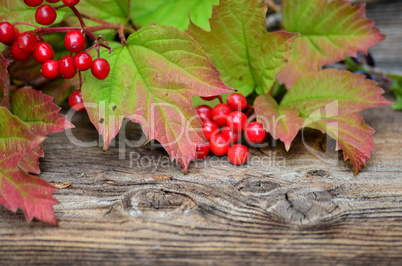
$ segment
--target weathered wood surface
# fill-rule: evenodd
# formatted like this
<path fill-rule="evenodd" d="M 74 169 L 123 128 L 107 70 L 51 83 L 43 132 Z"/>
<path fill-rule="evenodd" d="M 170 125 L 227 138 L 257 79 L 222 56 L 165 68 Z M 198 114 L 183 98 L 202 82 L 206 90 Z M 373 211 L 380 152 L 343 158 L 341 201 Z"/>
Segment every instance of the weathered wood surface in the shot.
<path fill-rule="evenodd" d="M 402 152 L 402 113 L 391 111 L 388 106 L 364 112 L 366 122 L 377 130 L 374 139 L 377 148 L 367 166 L 354 178 L 352 168 L 334 152 L 329 152 L 319 158 L 312 154 L 307 147 L 324 150 L 326 146 L 332 150 L 334 145 L 316 132 L 306 132 L 304 144 L 299 135 L 288 154 L 282 144 L 251 150 L 252 163 L 236 168 L 227 162 L 213 163 L 218 157 L 211 157 L 206 161 L 208 166 L 192 164 L 189 175 L 183 175 L 178 167 L 166 165 L 166 154 L 163 150 L 143 146 L 133 149 L 127 148 L 124 159 L 119 159 L 118 147 L 105 152 L 99 147 L 81 148 L 68 141 L 65 133 L 51 135 L 45 142 L 46 157 L 41 162 L 42 178 L 57 185 L 66 183 L 67 187 L 56 191 L 55 196 L 61 203 L 54 208 L 60 225 L 54 227 L 38 222 L 26 223 L 22 213 L 14 214 L 0 207 L 0 264 L 65 264 L 70 262 L 85 264 L 164 264 L 168 265 L 189 264 L 229 264 L 252 265 L 270 264 L 343 265 L 402 265 Z M 73 120 L 77 127 L 72 131 L 79 140 L 98 140 L 97 133 L 84 114 L 79 114 Z M 141 135 L 140 130 L 133 125 L 128 137 L 135 139 Z M 130 160 L 129 154 L 133 151 L 141 155 L 142 165 L 137 165 L 136 156 Z M 159 165 L 147 166 L 150 161 Z"/>

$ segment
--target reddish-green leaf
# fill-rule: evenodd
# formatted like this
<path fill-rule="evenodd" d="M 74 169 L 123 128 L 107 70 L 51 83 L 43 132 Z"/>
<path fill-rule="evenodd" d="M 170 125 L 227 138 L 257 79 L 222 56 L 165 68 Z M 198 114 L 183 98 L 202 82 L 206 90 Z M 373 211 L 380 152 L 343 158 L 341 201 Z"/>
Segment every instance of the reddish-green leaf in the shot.
<path fill-rule="evenodd" d="M 310 124 L 309 118 L 306 121 L 305 127 L 315 128 L 320 130 L 324 133 L 326 133 L 337 141 L 336 150 L 343 150 L 344 158 L 346 160 L 350 159 L 353 166 L 355 175 L 360 171 L 362 165 L 366 165 L 366 160 L 370 158 L 370 153 L 375 151 L 374 143 L 372 137 L 375 132 L 375 130 L 365 124 L 362 116 L 356 113 L 355 113 L 332 117 L 326 117 L 326 114 L 322 114 L 322 117 L 318 119 L 315 115 Z"/>
<path fill-rule="evenodd" d="M 319 71 L 322 66 L 342 60 L 347 56 L 355 56 L 358 51 L 367 52 L 368 48 L 375 45 L 385 38 L 374 26 L 374 21 L 366 18 L 365 9 L 365 4 L 361 4 L 352 6 L 351 1 L 339 0 L 335 1 L 319 0 L 284 0 L 282 7 L 283 24 L 285 29 L 290 32 L 302 33 L 295 41 L 288 65 L 279 73 L 278 78 L 281 82 L 286 84 L 288 88 L 299 78 L 307 73 Z"/>
<path fill-rule="evenodd" d="M 285 144 L 286 150 L 289 150 L 291 143 L 303 125 L 304 120 L 300 116 L 297 110 L 292 108 L 279 106 L 275 100 L 269 95 L 261 95 L 256 98 L 254 103 L 257 116 L 257 121 L 263 125 L 266 131 L 270 133 L 273 138 L 277 139 L 279 138 Z"/>
<path fill-rule="evenodd" d="M 293 85 L 292 89 L 287 93 L 279 106 L 270 96 L 259 96 L 255 102 L 255 108 L 258 118 L 273 136 L 282 140 L 288 148 L 300 127 L 310 127 L 318 129 L 337 140 L 337 149 L 343 149 L 345 160 L 350 159 L 357 173 L 370 157 L 370 153 L 375 150 L 371 136 L 375 131 L 364 123 L 363 118 L 357 113 L 365 109 L 392 104 L 382 97 L 383 91 L 376 82 L 366 79 L 364 75 L 354 74 L 344 70 L 327 69 L 314 73 L 307 74 Z M 283 124 L 277 130 L 268 129 L 266 125 L 274 125 L 280 122 Z M 278 119 L 281 113 L 285 117 Z M 305 122 L 300 123 L 300 119 Z M 289 130 L 280 130 L 284 128 Z"/>
<path fill-rule="evenodd" d="M 275 82 L 276 76 L 285 64 L 287 59 L 291 52 L 291 47 L 297 34 L 280 31 L 272 33 L 267 32 L 265 26 L 265 17 L 267 10 L 267 5 L 260 0 L 241 0 L 237 1 L 221 0 L 219 7 L 214 7 L 212 18 L 210 19 L 211 31 L 206 31 L 193 24 L 191 24 L 187 32 L 196 39 L 208 54 L 213 63 L 222 74 L 221 77 L 224 82 L 246 96 L 255 91 L 260 94 L 268 93 Z"/>
<path fill-rule="evenodd" d="M 29 174 L 19 167 L 20 161 L 34 150 L 44 139 L 44 137 L 32 134 L 30 130 L 30 126 L 12 114 L 4 107 L 0 107 L 0 204 L 14 212 L 20 207 L 23 211 L 28 221 L 30 221 L 35 217 L 51 224 L 57 224 L 57 222 L 52 207 L 53 205 L 57 204 L 57 200 L 52 197 L 52 193 L 57 189 L 45 181 Z"/>
<path fill-rule="evenodd" d="M 43 94 L 40 91 L 34 90 L 29 87 L 18 89 L 13 96 L 10 109 L 13 114 L 17 116 L 25 122 L 31 127 L 31 132 L 36 135 L 45 136 L 54 132 L 59 132 L 72 127 L 71 123 L 65 119 L 65 116 L 59 113 L 60 107 L 54 104 L 52 97 Z"/>
<path fill-rule="evenodd" d="M 107 58 L 111 66 L 110 75 L 103 81 L 97 80 L 89 74 L 85 75 L 85 82 L 81 92 L 91 120 L 104 139 L 104 149 L 108 148 L 110 142 L 117 134 L 125 117 L 141 124 L 143 130 L 149 140 L 154 139 L 158 140 L 169 154 L 172 160 L 176 158 L 186 172 L 190 161 L 195 159 L 195 151 L 196 145 L 205 142 L 201 129 L 202 125 L 192 105 L 192 95 L 206 96 L 232 92 L 219 78 L 219 73 L 199 45 L 188 35 L 172 27 L 166 26 L 149 26 L 143 28 L 128 38 L 126 46 L 116 48 L 110 56 L 106 50 L 100 55 Z"/>

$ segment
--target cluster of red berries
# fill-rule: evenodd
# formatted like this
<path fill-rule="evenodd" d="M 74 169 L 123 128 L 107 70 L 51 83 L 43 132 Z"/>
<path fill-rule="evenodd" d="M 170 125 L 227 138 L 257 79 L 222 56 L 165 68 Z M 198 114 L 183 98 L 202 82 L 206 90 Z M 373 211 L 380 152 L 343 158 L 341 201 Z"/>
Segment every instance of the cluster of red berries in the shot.
<path fill-rule="evenodd" d="M 0 25 L 0 42 L 10 46 L 10 52 L 13 58 L 17 61 L 23 61 L 28 60 L 32 56 L 38 63 L 42 64 L 41 70 L 43 77 L 50 79 L 54 79 L 60 76 L 66 79 L 70 79 L 74 77 L 78 71 L 85 71 L 89 69 L 95 78 L 102 80 L 108 76 L 110 71 L 110 66 L 107 60 L 100 58 L 93 60 L 89 53 L 83 51 L 86 45 L 85 37 L 80 31 L 72 30 L 65 34 L 64 45 L 72 54 L 63 57 L 58 61 L 54 60 L 54 51 L 51 45 L 43 41 L 40 36 L 34 34 L 34 32 L 26 32 L 20 33 L 18 29 L 8 22 L 2 22 Z M 36 22 L 42 25 L 50 25 L 55 21 L 57 16 L 56 11 L 51 5 L 41 5 L 44 0 L 24 0 L 25 4 L 31 7 L 38 7 L 35 14 Z M 84 109 L 80 91 L 76 91 L 71 95 L 69 100 L 70 106 L 79 111 Z M 79 3 L 79 0 L 62 0 L 64 5 L 72 7 Z M 49 3 L 55 3 L 61 0 L 45 0 Z"/>
<path fill-rule="evenodd" d="M 251 143 L 261 143 L 265 138 L 266 132 L 261 124 L 256 122 L 249 123 L 246 114 L 242 112 L 248 107 L 246 99 L 244 96 L 238 93 L 232 93 L 227 100 L 227 104 L 221 103 L 212 108 L 206 105 L 203 105 L 196 108 L 197 113 L 203 123 L 203 133 L 209 143 L 196 146 L 196 156 L 197 160 L 202 160 L 206 158 L 210 151 L 217 156 L 227 155 L 231 163 L 235 165 L 242 165 L 248 160 L 248 148 L 240 144 L 236 144 L 241 138 L 243 130 L 247 140 Z M 201 97 L 205 100 L 211 100 L 217 97 Z"/>

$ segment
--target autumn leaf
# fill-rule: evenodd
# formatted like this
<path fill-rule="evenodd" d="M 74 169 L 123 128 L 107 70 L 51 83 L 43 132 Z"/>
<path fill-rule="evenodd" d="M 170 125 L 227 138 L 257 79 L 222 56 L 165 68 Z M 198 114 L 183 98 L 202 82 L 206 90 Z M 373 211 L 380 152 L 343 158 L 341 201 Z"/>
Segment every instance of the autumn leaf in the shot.
<path fill-rule="evenodd" d="M 192 95 L 205 96 L 234 92 L 220 80 L 219 73 L 201 48 L 190 36 L 170 26 L 149 26 L 143 28 L 130 36 L 125 46 L 117 47 L 110 56 L 106 50 L 100 56 L 107 58 L 111 66 L 110 75 L 104 81 L 97 80 L 89 73 L 85 74 L 85 82 L 82 89 L 82 94 L 90 119 L 104 139 L 104 149 L 108 148 L 110 142 L 116 135 L 121 127 L 123 118 L 130 118 L 133 122 L 140 123 L 144 132 L 149 140 L 155 139 L 159 141 L 169 154 L 172 160 L 176 158 L 186 172 L 190 162 L 195 159 L 195 145 L 206 142 L 201 130 L 202 125 L 192 104 Z"/>
<path fill-rule="evenodd" d="M 304 120 L 300 116 L 299 112 L 293 108 L 280 106 L 270 95 L 261 95 L 256 98 L 254 103 L 255 109 L 257 116 L 257 121 L 263 125 L 267 132 L 269 132 L 274 139 L 280 139 L 285 145 L 286 150 L 289 151 L 291 143 L 296 136 L 303 125 Z"/>
<path fill-rule="evenodd" d="M 291 47 L 297 35 L 281 31 L 272 33 L 268 33 L 265 27 L 265 16 L 267 12 L 267 5 L 259 0 L 241 0 L 237 1 L 221 0 L 219 6 L 214 7 L 212 18 L 210 19 L 211 31 L 206 31 L 193 24 L 191 24 L 187 32 L 198 42 L 207 53 L 213 63 L 221 73 L 222 80 L 231 87 L 235 88 L 241 93 L 246 96 L 255 91 L 259 94 L 264 94 L 271 90 L 278 73 L 285 65 L 287 59 L 291 52 Z"/>
<path fill-rule="evenodd" d="M 363 119 L 358 113 L 364 109 L 393 104 L 382 97 L 383 91 L 376 82 L 366 79 L 364 75 L 350 73 L 349 71 L 333 69 L 328 69 L 313 73 L 309 73 L 295 83 L 279 105 L 271 96 L 263 95 L 258 96 L 254 104 L 258 120 L 263 123 L 264 127 L 274 138 L 278 138 L 285 142 L 287 149 L 301 127 L 308 127 L 318 129 L 332 137 L 337 141 L 337 150 L 343 149 L 345 160 L 350 159 L 354 167 L 356 174 L 370 157 L 370 153 L 375 150 L 371 136 L 375 131 L 364 123 Z"/>
<path fill-rule="evenodd" d="M 58 224 L 51 206 L 57 204 L 57 200 L 52 197 L 52 194 L 56 189 L 45 181 L 37 177 L 30 175 L 19 167 L 20 161 L 34 150 L 44 139 L 44 137 L 32 134 L 28 125 L 16 116 L 11 114 L 5 107 L 0 107 L 0 204 L 14 212 L 19 208 L 23 210 L 27 220 L 30 221 L 35 217 L 45 222 L 52 224 Z"/>
<path fill-rule="evenodd" d="M 373 20 L 366 18 L 365 4 L 351 5 L 351 1 L 339 0 L 335 1 L 319 0 L 283 0 L 282 13 L 284 29 L 290 32 L 301 33 L 300 37 L 297 38 L 293 46 L 293 51 L 289 59 L 288 65 L 279 73 L 278 78 L 280 82 L 285 83 L 288 88 L 292 86 L 296 80 L 300 78 L 307 73 L 319 71 L 325 65 L 333 63 L 344 59 L 348 56 L 356 56 L 357 52 L 360 51 L 367 53 L 369 47 L 372 47 L 385 38 L 374 25 L 375 24 Z"/>
<path fill-rule="evenodd" d="M 45 138 L 49 133 L 61 131 L 72 126 L 63 116 L 59 114 L 60 108 L 53 103 L 52 98 L 28 87 L 24 87 L 16 91 L 11 99 L 10 110 L 4 107 L 0 107 L 0 204 L 14 212 L 20 207 L 23 211 L 27 220 L 31 221 L 34 217 L 50 224 L 58 224 L 52 206 L 59 202 L 51 195 L 57 189 L 45 181 L 28 173 L 38 174 L 40 172 L 38 159 L 43 156 L 43 149 L 41 144 Z M 2 82 L 9 77 L 5 67 L 2 72 L 3 76 Z M 10 83 L 4 82 L 7 87 Z"/>
<path fill-rule="evenodd" d="M 209 31 L 209 26 L 208 19 L 211 15 L 212 11 L 212 6 L 219 4 L 219 0 L 172 0 L 168 1 L 164 0 L 148 0 L 146 1 L 132 1 L 131 16 L 134 22 L 140 26 L 144 26 L 152 24 L 156 24 L 172 26 L 182 30 L 186 30 L 190 22 L 189 17 L 197 25 Z"/>

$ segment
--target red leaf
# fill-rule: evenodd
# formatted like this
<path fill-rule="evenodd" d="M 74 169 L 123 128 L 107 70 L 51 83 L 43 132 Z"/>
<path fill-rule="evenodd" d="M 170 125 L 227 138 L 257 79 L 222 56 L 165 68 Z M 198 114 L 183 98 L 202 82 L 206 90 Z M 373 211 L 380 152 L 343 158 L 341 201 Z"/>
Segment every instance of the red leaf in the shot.
<path fill-rule="evenodd" d="M 9 100 L 9 96 L 10 78 L 7 69 L 11 62 L 11 61 L 8 60 L 4 58 L 4 57 L 1 52 L 0 55 L 0 106 L 6 106 L 8 107 Z"/>

